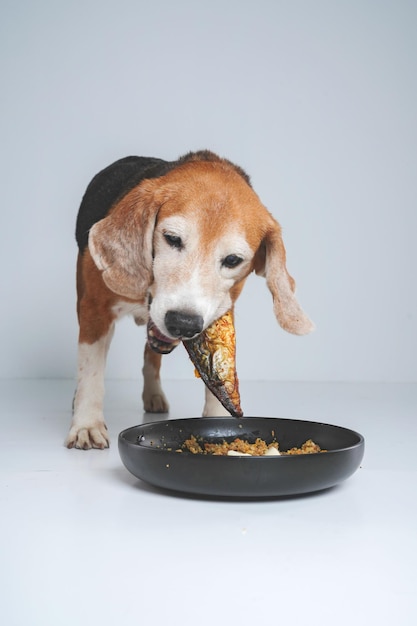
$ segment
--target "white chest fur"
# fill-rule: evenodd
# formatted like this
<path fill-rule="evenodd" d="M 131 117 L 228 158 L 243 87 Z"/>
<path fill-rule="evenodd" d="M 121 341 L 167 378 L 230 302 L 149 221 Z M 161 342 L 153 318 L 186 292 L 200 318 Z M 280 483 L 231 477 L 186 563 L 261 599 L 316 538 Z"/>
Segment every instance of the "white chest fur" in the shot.
<path fill-rule="evenodd" d="M 148 319 L 148 305 L 146 304 L 135 303 L 123 301 L 119 301 L 111 308 L 117 320 L 127 315 L 130 315 L 134 317 L 136 324 L 141 325 L 145 324 Z"/>

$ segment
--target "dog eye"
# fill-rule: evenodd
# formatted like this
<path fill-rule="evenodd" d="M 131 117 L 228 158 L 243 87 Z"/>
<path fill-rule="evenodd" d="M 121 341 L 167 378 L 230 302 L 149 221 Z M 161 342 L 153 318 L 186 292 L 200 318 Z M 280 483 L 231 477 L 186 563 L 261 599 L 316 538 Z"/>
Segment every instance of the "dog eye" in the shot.
<path fill-rule="evenodd" d="M 164 237 L 169 246 L 173 247 L 181 250 L 183 247 L 183 243 L 181 237 L 167 233 L 164 233 Z"/>
<path fill-rule="evenodd" d="M 230 254 L 225 257 L 222 261 L 222 266 L 229 268 L 233 268 L 239 265 L 243 260 L 242 258 L 237 255 L 233 254 Z"/>

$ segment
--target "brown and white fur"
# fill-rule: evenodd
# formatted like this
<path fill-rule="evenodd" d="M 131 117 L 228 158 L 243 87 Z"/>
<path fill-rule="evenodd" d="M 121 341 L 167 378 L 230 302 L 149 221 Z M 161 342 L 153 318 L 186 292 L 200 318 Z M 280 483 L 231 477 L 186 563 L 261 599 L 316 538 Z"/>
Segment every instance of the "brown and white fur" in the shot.
<path fill-rule="evenodd" d="M 103 414 L 104 376 L 106 358 L 117 319 L 130 314 L 138 325 L 148 324 L 148 340 L 145 347 L 143 400 L 145 412 L 167 412 L 169 407 L 159 379 L 161 355 L 170 351 L 184 338 L 194 337 L 233 306 L 243 287 L 246 277 L 253 271 L 264 277 L 273 297 L 274 312 L 280 325 L 287 331 L 300 335 L 312 331 L 313 325 L 294 297 L 295 282 L 286 270 L 286 255 L 279 224 L 262 204 L 242 169 L 208 151 L 187 154 L 176 162 L 133 157 L 121 160 L 99 173 L 90 184 L 81 204 L 77 225 L 79 252 L 77 267 L 78 318 L 79 322 L 78 379 L 72 423 L 65 445 L 83 449 L 108 447 L 109 440 Z M 226 415 L 220 403 L 206 388 L 203 416 Z"/>

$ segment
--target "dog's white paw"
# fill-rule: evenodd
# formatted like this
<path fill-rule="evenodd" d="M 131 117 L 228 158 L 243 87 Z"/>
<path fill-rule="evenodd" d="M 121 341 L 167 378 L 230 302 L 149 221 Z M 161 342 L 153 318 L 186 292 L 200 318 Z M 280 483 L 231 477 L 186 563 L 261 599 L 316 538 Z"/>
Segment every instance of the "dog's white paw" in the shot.
<path fill-rule="evenodd" d="M 148 393 L 144 391 L 142 396 L 144 408 L 145 412 L 156 413 L 165 413 L 169 412 L 169 404 L 165 395 L 160 389 L 157 393 Z"/>
<path fill-rule="evenodd" d="M 102 422 L 95 422 L 97 423 L 87 426 L 81 426 L 73 425 L 70 429 L 65 444 L 69 448 L 74 448 L 86 450 L 93 448 L 100 449 L 109 448 L 109 439 L 106 425 Z"/>

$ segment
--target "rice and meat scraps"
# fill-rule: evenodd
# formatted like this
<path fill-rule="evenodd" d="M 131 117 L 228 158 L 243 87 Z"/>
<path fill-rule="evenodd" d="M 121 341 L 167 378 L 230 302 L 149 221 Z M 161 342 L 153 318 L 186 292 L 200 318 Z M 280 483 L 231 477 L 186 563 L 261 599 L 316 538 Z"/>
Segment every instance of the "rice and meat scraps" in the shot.
<path fill-rule="evenodd" d="M 195 454 L 227 455 L 229 451 L 237 452 L 241 454 L 249 454 L 252 456 L 263 456 L 269 449 L 274 448 L 278 451 L 278 444 L 274 442 L 270 444 L 266 444 L 266 442 L 259 438 L 251 444 L 247 441 L 237 438 L 231 442 L 223 441 L 220 443 L 199 442 L 195 436 L 191 435 L 192 436 L 183 443 L 183 448 Z"/>
<path fill-rule="evenodd" d="M 285 454 L 289 455 L 310 454 L 322 452 L 326 452 L 326 450 L 322 450 L 319 445 L 310 439 L 303 443 L 300 448 L 294 447 L 286 451 Z"/>
<path fill-rule="evenodd" d="M 199 440 L 193 435 L 182 444 L 182 449 L 186 450 L 194 454 L 200 454 L 224 456 L 226 455 L 233 456 L 261 456 L 284 455 L 291 455 L 310 454 L 324 452 L 319 445 L 309 439 L 298 448 L 294 447 L 285 451 L 280 451 L 278 442 L 274 441 L 268 444 L 260 438 L 257 438 L 253 444 L 243 439 L 237 438 L 230 442 L 224 440 L 219 443 L 210 443 Z"/>

